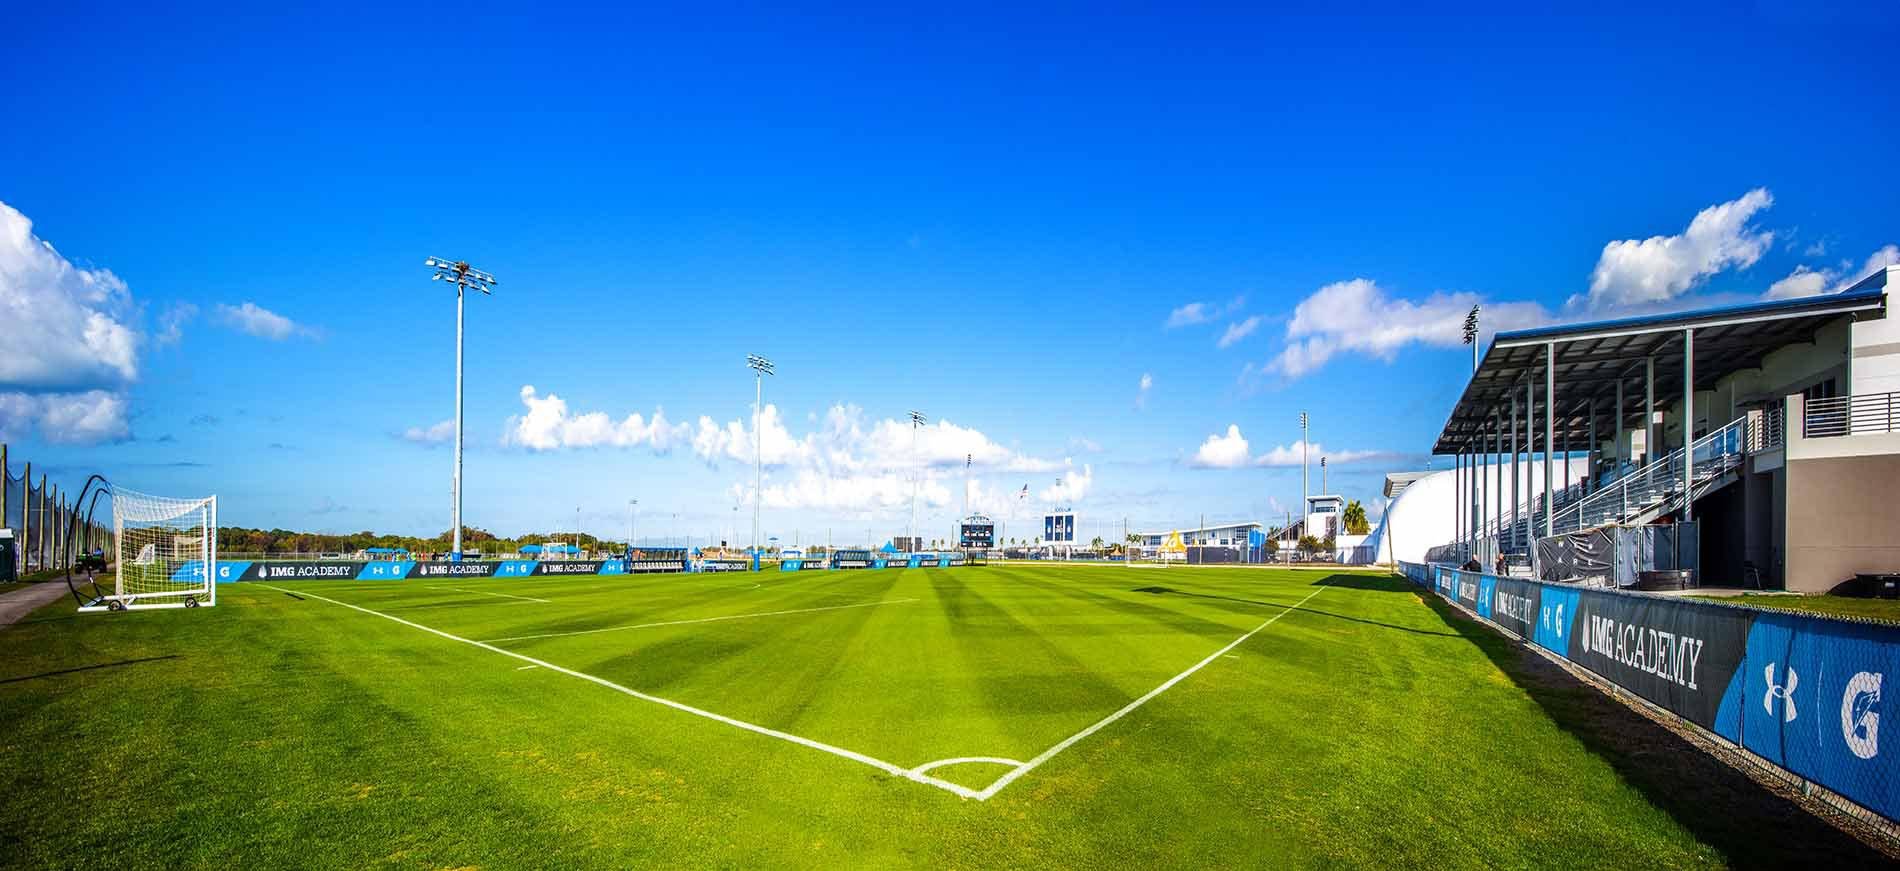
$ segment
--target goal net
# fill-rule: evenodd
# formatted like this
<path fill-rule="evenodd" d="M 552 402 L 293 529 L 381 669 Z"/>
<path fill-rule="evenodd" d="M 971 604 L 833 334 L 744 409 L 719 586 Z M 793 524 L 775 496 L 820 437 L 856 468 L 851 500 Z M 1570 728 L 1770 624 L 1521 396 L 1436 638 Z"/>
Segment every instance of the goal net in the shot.
<path fill-rule="evenodd" d="M 187 499 L 154 496 L 114 487 L 111 492 L 116 545 L 114 575 L 99 601 L 80 610 L 119 610 L 214 605 L 217 550 L 216 496 Z"/>

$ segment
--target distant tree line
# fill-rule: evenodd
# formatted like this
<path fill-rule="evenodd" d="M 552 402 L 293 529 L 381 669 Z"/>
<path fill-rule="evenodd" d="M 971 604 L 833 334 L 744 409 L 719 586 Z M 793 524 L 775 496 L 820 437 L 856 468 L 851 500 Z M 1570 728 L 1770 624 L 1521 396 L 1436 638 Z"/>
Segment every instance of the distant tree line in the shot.
<path fill-rule="evenodd" d="M 219 527 L 218 549 L 225 553 L 263 554 L 294 553 L 352 553 L 369 548 L 403 549 L 418 554 L 448 552 L 451 548 L 451 535 L 447 530 L 432 537 L 405 536 L 364 531 L 350 534 L 326 534 L 277 529 L 264 530 L 240 527 Z M 524 545 L 553 543 L 570 544 L 577 542 L 574 533 L 532 533 L 510 538 L 501 538 L 481 528 L 463 527 L 463 547 L 465 551 L 480 551 L 487 554 L 515 553 Z M 590 551 L 616 551 L 624 548 L 624 543 L 581 533 L 578 538 L 579 548 Z"/>

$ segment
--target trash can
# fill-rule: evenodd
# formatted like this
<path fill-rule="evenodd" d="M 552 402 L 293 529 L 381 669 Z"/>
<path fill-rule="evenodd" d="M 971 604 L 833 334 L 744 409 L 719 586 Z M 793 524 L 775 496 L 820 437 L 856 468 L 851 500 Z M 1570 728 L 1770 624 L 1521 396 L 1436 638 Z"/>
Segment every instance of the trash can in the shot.
<path fill-rule="evenodd" d="M 1687 589 L 1694 586 L 1692 573 L 1688 570 L 1665 570 L 1661 571 L 1644 571 L 1639 573 L 1638 590 L 1647 591 L 1662 591 Z"/>
<path fill-rule="evenodd" d="M 1873 573 L 1869 574 L 1857 574 L 1856 581 L 1861 587 L 1864 596 L 1888 599 L 1900 598 L 1900 573 Z"/>
<path fill-rule="evenodd" d="M 0 528 L 0 583 L 12 582 L 17 580 L 17 557 L 13 530 L 9 528 Z"/>

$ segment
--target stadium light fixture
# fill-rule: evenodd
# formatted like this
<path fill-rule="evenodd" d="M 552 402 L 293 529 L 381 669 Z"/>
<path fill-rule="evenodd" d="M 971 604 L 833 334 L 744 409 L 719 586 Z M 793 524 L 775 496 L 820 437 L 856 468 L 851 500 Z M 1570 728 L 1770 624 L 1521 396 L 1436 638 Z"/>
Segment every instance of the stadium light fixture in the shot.
<path fill-rule="evenodd" d="M 1473 370 L 1474 374 L 1478 368 L 1478 341 L 1481 305 L 1474 305 L 1465 318 L 1463 329 L 1464 343 L 1472 347 Z"/>
<path fill-rule="evenodd" d="M 747 366 L 755 371 L 755 400 L 753 425 L 755 444 L 755 472 L 753 540 L 752 549 L 756 568 L 759 552 L 760 520 L 760 505 L 762 501 L 762 433 L 760 427 L 762 419 L 762 379 L 764 375 L 775 374 L 774 364 L 768 359 L 755 355 L 747 355 Z"/>
<path fill-rule="evenodd" d="M 457 288 L 456 327 L 455 405 L 455 431 L 452 484 L 452 534 L 451 561 L 459 561 L 462 549 L 462 521 L 461 517 L 463 449 L 464 298 L 467 290 L 474 288 L 487 295 L 498 282 L 493 275 L 474 268 L 467 261 L 451 261 L 437 257 L 427 257 L 424 265 L 434 270 L 431 281 L 448 281 Z"/>

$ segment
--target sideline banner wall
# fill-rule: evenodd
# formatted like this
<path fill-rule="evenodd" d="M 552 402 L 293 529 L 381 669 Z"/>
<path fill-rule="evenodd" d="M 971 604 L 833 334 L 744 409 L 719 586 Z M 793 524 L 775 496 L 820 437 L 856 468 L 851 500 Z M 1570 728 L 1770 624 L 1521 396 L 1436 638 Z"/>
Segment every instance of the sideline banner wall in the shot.
<path fill-rule="evenodd" d="M 1879 740 L 1888 676 L 1900 676 L 1900 627 L 1658 596 L 1467 573 L 1444 566 L 1401 563 L 1406 578 L 1553 653 L 1780 766 L 1892 820 L 1900 820 L 1900 739 Z"/>

